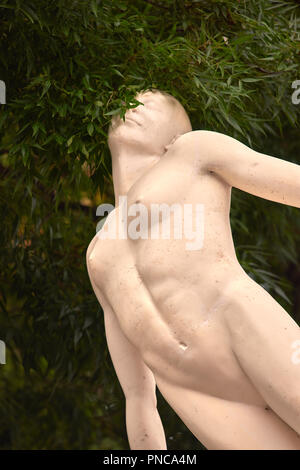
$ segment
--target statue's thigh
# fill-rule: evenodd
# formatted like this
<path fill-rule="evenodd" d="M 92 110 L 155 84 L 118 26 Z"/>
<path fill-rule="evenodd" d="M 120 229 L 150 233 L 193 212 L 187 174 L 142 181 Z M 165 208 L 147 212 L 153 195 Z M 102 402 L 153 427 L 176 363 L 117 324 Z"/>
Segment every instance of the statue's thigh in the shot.
<path fill-rule="evenodd" d="M 252 280 L 246 280 L 235 285 L 228 295 L 226 306 L 223 312 L 223 319 L 229 333 L 232 349 L 241 367 L 270 407 L 300 435 L 300 365 L 297 354 L 297 348 L 300 349 L 300 327 L 276 300 L 264 289 Z"/>
<path fill-rule="evenodd" d="M 251 405 L 246 403 L 236 402 L 205 394 L 199 392 L 170 385 L 164 386 L 159 385 L 159 390 L 170 405 L 188 428 L 203 445 L 209 450 L 300 450 L 300 439 L 294 430 L 281 420 L 273 411 L 262 406 Z"/>

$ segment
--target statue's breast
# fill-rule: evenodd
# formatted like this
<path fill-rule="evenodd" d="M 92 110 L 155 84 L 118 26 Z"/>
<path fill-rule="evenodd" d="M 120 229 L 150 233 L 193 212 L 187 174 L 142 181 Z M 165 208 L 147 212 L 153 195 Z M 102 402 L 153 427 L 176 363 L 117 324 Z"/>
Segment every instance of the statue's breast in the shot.
<path fill-rule="evenodd" d="M 102 271 L 106 269 L 111 263 L 114 253 L 116 249 L 116 241 L 114 237 L 109 234 L 109 227 L 114 217 L 112 211 L 109 215 L 98 224 L 97 228 L 98 230 L 92 242 L 93 246 L 88 258 L 88 262 L 91 269 L 93 273 Z"/>
<path fill-rule="evenodd" d="M 113 276 L 116 272 L 118 268 L 124 262 L 129 250 L 126 242 L 126 238 L 122 236 L 122 230 L 119 228 L 121 223 L 119 219 L 119 212 L 117 208 L 109 213 L 102 225 L 103 226 L 98 225 L 100 228 L 92 241 L 92 248 L 89 254 L 88 261 L 90 270 L 93 276 L 98 282 L 107 280 L 109 276 Z"/>

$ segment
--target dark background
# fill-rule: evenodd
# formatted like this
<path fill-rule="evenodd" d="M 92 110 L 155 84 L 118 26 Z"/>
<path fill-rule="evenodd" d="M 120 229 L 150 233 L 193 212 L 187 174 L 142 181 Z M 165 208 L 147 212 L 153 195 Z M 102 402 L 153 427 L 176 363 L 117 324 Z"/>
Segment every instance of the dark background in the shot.
<path fill-rule="evenodd" d="M 102 202 L 114 203 L 107 135 L 109 120 L 114 113 L 124 114 L 136 92 L 148 86 L 157 87 L 174 95 L 186 108 L 194 129 L 214 130 L 233 136 L 256 150 L 299 164 L 299 126 L 300 106 L 292 103 L 293 81 L 300 78 L 300 7 L 297 1 L 188 1 L 2 0 L 0 7 L 0 79 L 6 83 L 6 105 L 0 105 L 0 251 L 0 339 L 6 342 L 6 364 L 0 366 L 0 449 L 128 449 L 125 424 L 125 402 L 107 349 L 102 312 L 89 282 L 85 261 L 86 249 L 96 230 L 96 208 Z M 233 189 L 231 219 L 237 254 L 244 269 L 259 283 L 300 323 L 299 209 L 271 202 Z M 158 392 L 158 406 L 166 434 L 169 449 L 203 449 Z"/>

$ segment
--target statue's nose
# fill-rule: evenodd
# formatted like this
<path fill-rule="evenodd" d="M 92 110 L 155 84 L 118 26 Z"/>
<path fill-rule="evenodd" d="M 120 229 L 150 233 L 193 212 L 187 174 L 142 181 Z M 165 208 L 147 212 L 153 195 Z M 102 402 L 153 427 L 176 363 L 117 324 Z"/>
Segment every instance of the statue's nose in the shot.
<path fill-rule="evenodd" d="M 129 119 L 132 115 L 133 116 L 137 113 L 137 109 L 135 108 L 131 108 L 131 109 L 127 111 L 126 115 Z"/>

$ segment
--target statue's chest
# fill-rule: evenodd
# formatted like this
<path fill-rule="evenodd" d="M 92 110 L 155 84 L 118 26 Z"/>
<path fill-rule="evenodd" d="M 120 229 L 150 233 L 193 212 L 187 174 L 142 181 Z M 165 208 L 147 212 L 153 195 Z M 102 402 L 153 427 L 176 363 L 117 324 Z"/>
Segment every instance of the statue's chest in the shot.
<path fill-rule="evenodd" d="M 197 199 L 193 197 L 194 179 L 194 175 L 183 165 L 167 165 L 164 161 L 164 165 L 157 165 L 143 177 L 138 180 L 131 188 L 126 197 L 120 198 L 119 203 L 119 209 L 122 214 L 122 219 L 127 237 L 134 241 L 142 238 L 146 239 L 151 237 L 151 231 L 156 238 L 158 226 L 173 222 L 175 216 L 178 223 L 183 220 L 184 213 L 190 211 L 193 205 L 192 201 Z"/>
<path fill-rule="evenodd" d="M 172 238 L 174 231 L 174 217 L 180 226 L 184 215 L 185 207 L 190 205 L 186 199 L 192 185 L 193 176 L 181 164 L 173 165 L 167 165 L 164 161 L 163 165 L 158 164 L 137 181 L 131 188 L 126 196 L 120 196 L 117 202 L 117 208 L 110 212 L 98 234 L 97 239 L 90 257 L 96 267 L 99 276 L 106 279 L 113 272 L 115 276 L 125 264 L 131 266 L 135 264 L 135 246 L 139 239 L 149 239 L 162 236 L 162 224 L 164 224 L 164 232 Z"/>
<path fill-rule="evenodd" d="M 149 211 L 151 210 L 151 206 L 155 204 L 165 205 L 180 204 L 184 202 L 187 193 L 191 187 L 193 176 L 192 172 L 188 169 L 185 162 L 179 163 L 176 160 L 176 165 L 168 160 L 160 162 L 156 165 L 144 175 L 132 186 L 127 195 L 126 200 L 128 208 L 137 204 L 141 204 Z"/>

